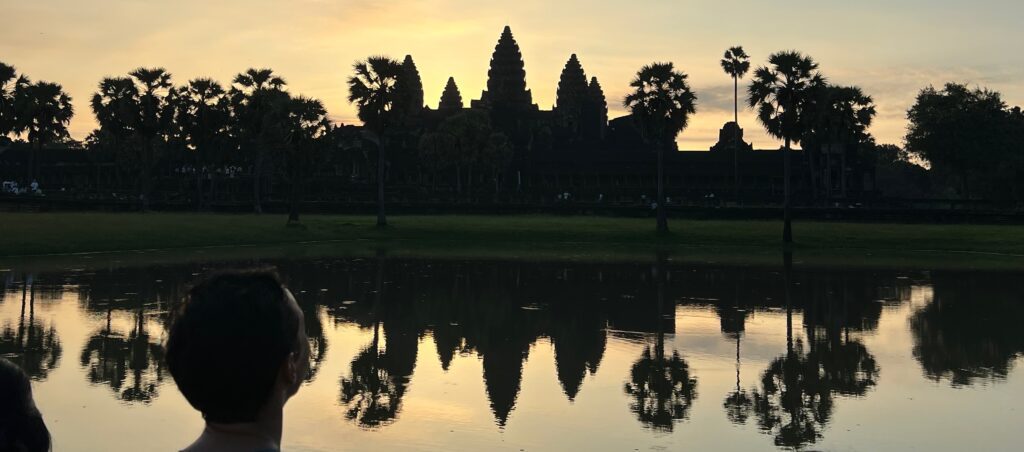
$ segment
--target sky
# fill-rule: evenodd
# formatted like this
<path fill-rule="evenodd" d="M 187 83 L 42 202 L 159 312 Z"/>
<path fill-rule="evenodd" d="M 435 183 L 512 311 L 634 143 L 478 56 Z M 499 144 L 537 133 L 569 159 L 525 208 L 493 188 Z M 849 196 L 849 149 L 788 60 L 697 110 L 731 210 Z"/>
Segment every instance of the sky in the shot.
<path fill-rule="evenodd" d="M 621 104 L 631 78 L 643 64 L 669 60 L 688 75 L 698 99 L 698 111 L 678 140 L 682 149 L 704 150 L 713 145 L 723 124 L 732 119 L 733 83 L 718 65 L 725 48 L 741 44 L 752 57 L 752 66 L 763 65 L 771 52 L 796 49 L 819 61 L 822 73 L 834 84 L 861 86 L 875 101 L 879 112 L 871 131 L 879 142 L 901 144 L 906 127 L 905 113 L 921 88 L 953 81 L 1000 91 L 1009 105 L 1024 105 L 1024 1 L 1018 0 L 731 0 L 518 0 L 510 2 L 467 0 L 173 0 L 1 0 L 0 59 L 33 79 L 61 83 L 73 98 L 76 114 L 70 128 L 72 137 L 81 140 L 97 125 L 87 102 L 104 76 L 121 76 L 138 67 L 164 67 L 180 85 L 195 77 L 212 77 L 227 85 L 235 74 L 251 67 L 269 67 L 285 78 L 292 93 L 321 98 L 336 123 L 358 123 L 353 107 L 347 103 L 345 81 L 355 60 L 381 54 L 399 59 L 411 53 L 421 73 L 427 105 L 435 108 L 448 77 L 454 76 L 466 103 L 479 97 L 485 86 L 489 59 L 504 25 L 510 25 L 524 55 L 528 85 L 541 109 L 551 109 L 562 67 L 573 52 L 578 55 L 588 76 L 597 76 L 607 94 L 611 118 L 626 114 Z M 750 109 L 742 109 L 739 118 L 747 139 L 760 149 L 779 145 L 764 133 Z"/>

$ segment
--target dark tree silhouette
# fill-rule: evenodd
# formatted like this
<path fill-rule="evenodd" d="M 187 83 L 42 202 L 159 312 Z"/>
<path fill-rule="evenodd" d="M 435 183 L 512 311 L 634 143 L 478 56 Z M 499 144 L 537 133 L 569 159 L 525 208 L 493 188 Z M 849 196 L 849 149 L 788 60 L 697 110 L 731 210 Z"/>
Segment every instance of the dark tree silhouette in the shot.
<path fill-rule="evenodd" d="M 743 78 L 750 68 L 750 58 L 741 46 L 737 46 L 727 49 L 720 63 L 725 73 L 731 77 L 734 81 L 734 121 L 738 126 L 738 80 Z"/>
<path fill-rule="evenodd" d="M 34 284 L 24 283 L 22 287 L 22 297 L 20 313 L 16 327 L 5 323 L 0 331 L 0 357 L 6 358 L 19 366 L 34 380 L 45 380 L 51 372 L 55 370 L 59 364 L 63 349 L 54 325 L 46 325 L 35 317 L 35 298 L 36 289 Z"/>
<path fill-rule="evenodd" d="M 806 118 L 808 122 L 803 143 L 804 151 L 807 156 L 811 169 L 811 182 L 815 197 L 819 196 L 821 191 L 827 189 L 819 179 L 821 165 L 835 152 L 826 152 L 826 147 L 840 147 L 842 151 L 841 156 L 841 167 L 845 168 L 854 163 L 850 161 L 859 154 L 857 151 L 860 146 L 868 147 L 871 141 L 871 135 L 867 132 L 876 114 L 876 109 L 872 98 L 864 94 L 860 88 L 855 86 L 834 86 L 830 85 L 818 92 L 819 98 L 813 102 Z M 845 175 L 840 175 L 843 191 L 845 194 L 846 180 Z"/>
<path fill-rule="evenodd" d="M 1022 191 L 1019 175 L 1024 169 L 1024 161 L 1019 150 L 1020 137 L 1024 137 L 1024 120 L 1007 108 L 999 93 L 981 88 L 971 89 L 961 84 L 949 83 L 941 90 L 931 87 L 923 89 L 918 95 L 915 103 L 908 111 L 909 127 L 905 138 L 907 151 L 924 159 L 931 164 L 932 172 L 955 180 L 960 195 L 967 199 L 979 192 L 991 197 L 1003 197 L 1011 193 L 1020 199 Z"/>
<path fill-rule="evenodd" d="M 654 63 L 641 68 L 630 85 L 632 91 L 625 97 L 624 106 L 630 111 L 657 154 L 657 233 L 662 234 L 668 233 L 667 215 L 665 204 L 664 181 L 664 153 L 669 149 L 675 149 L 675 139 L 688 125 L 690 115 L 696 112 L 696 95 L 691 91 L 686 74 L 676 71 L 672 63 Z"/>
<path fill-rule="evenodd" d="M 299 225 L 299 205 L 306 186 L 319 161 L 322 161 L 329 146 L 328 140 L 332 129 L 326 110 L 319 100 L 299 96 L 288 100 L 285 118 L 286 134 L 284 156 L 284 167 L 285 179 L 290 185 L 288 225 Z"/>
<path fill-rule="evenodd" d="M 0 138 L 4 138 L 16 130 L 18 123 L 17 109 L 15 107 L 15 94 L 18 89 L 18 86 L 29 83 L 28 79 L 23 76 L 18 76 L 15 68 L 0 61 Z"/>
<path fill-rule="evenodd" d="M 93 95 L 91 105 L 104 137 L 123 138 L 130 137 L 135 144 L 132 159 L 137 170 L 137 194 L 142 209 L 148 209 L 153 183 L 153 173 L 174 135 L 177 91 L 171 83 L 171 75 L 162 68 L 140 68 L 133 71 L 125 78 L 105 78 L 100 84 L 98 92 Z"/>
<path fill-rule="evenodd" d="M 750 68 L 750 58 L 741 46 L 734 46 L 725 51 L 723 58 L 720 62 L 721 66 L 726 74 L 732 78 L 734 82 L 734 122 L 737 127 L 737 132 L 732 134 L 732 143 L 734 162 L 734 172 L 733 177 L 734 191 L 734 195 L 739 201 L 739 180 L 738 161 L 739 143 L 736 142 L 739 135 L 738 110 L 738 80 L 743 78 Z"/>
<path fill-rule="evenodd" d="M 757 108 L 758 118 L 770 135 L 784 140 L 783 159 L 784 196 L 783 205 L 783 243 L 789 244 L 793 241 L 791 221 L 791 164 L 792 144 L 801 142 L 804 136 L 807 115 L 825 83 L 825 79 L 818 71 L 818 64 L 809 57 L 795 51 L 784 51 L 770 55 L 767 66 L 763 66 L 755 70 L 752 82 L 748 90 L 748 103 L 751 108 Z"/>
<path fill-rule="evenodd" d="M 398 79 L 406 73 L 401 63 L 383 56 L 372 56 L 363 61 L 359 61 L 354 64 L 354 75 L 348 79 L 349 95 L 347 100 L 357 106 L 359 118 L 363 121 L 369 132 L 366 137 L 375 144 L 378 150 L 377 175 L 377 200 L 378 204 L 377 227 L 383 227 L 387 225 L 384 208 L 385 198 L 384 192 L 386 155 L 388 145 L 387 134 L 391 127 L 401 121 L 400 113 L 395 104 L 401 94 L 398 90 Z"/>
<path fill-rule="evenodd" d="M 980 383 L 1005 380 L 1019 357 L 1024 356 L 1024 330 L 1020 329 L 1019 320 L 1024 317 L 1024 306 L 1021 302 L 1017 285 L 1007 282 L 1009 275 L 998 275 L 987 276 L 966 274 L 935 275 L 933 300 L 912 314 L 909 322 L 914 341 L 913 354 L 922 367 L 926 378 L 937 382 L 944 381 L 955 387 L 968 386 Z"/>
<path fill-rule="evenodd" d="M 212 179 L 208 166 L 215 162 L 220 162 L 224 160 L 231 142 L 230 109 L 227 93 L 221 85 L 212 79 L 198 78 L 192 80 L 178 91 L 176 124 L 180 129 L 188 151 L 194 156 L 196 181 L 196 208 L 200 210 L 204 207 L 204 189 L 203 185 L 204 173 Z"/>
<path fill-rule="evenodd" d="M 59 84 L 42 81 L 31 83 L 26 79 L 20 79 L 15 83 L 14 104 L 16 121 L 14 121 L 16 133 L 25 133 L 31 145 L 30 147 L 27 177 L 30 182 L 35 178 L 35 152 L 41 152 L 45 145 L 69 138 L 67 127 L 74 113 L 70 97 Z"/>
<path fill-rule="evenodd" d="M 253 180 L 253 204 L 255 213 L 262 213 L 263 180 L 266 176 L 266 166 L 272 158 L 274 150 L 280 148 L 284 139 L 282 125 L 289 96 L 284 92 L 286 85 L 284 79 L 274 74 L 271 69 L 250 69 L 236 75 L 229 95 L 234 133 L 240 139 L 242 147 L 250 157 L 251 173 Z"/>

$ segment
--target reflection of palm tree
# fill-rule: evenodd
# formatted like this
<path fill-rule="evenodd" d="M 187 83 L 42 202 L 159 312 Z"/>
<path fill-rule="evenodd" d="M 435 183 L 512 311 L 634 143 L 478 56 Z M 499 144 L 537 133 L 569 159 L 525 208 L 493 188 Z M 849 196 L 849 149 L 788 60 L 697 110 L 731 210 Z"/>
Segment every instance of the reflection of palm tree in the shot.
<path fill-rule="evenodd" d="M 379 324 L 374 326 L 374 334 L 371 344 L 358 354 L 351 364 L 351 375 L 341 380 L 341 403 L 346 406 L 345 418 L 365 427 L 375 427 L 386 424 L 395 419 L 400 409 L 401 400 L 406 385 L 392 377 L 385 366 L 381 365 L 384 358 L 379 351 Z"/>
<path fill-rule="evenodd" d="M 418 337 L 414 334 L 409 335 L 399 319 L 395 322 L 388 321 L 385 325 L 385 352 L 381 353 L 379 348 L 381 324 L 380 319 L 381 308 L 385 308 L 383 301 L 385 273 L 385 264 L 383 255 L 378 254 L 377 271 L 375 281 L 376 291 L 373 309 L 374 329 L 372 341 L 351 363 L 349 377 L 341 378 L 341 403 L 346 406 L 345 418 L 357 422 L 360 426 L 372 428 L 387 424 L 393 421 L 400 411 L 402 399 L 407 387 L 415 364 L 418 342 Z"/>
<path fill-rule="evenodd" d="M 28 289 L 29 283 L 22 287 L 22 302 L 19 320 L 16 330 L 6 324 L 0 333 L 0 357 L 4 357 L 18 365 L 32 378 L 38 380 L 44 380 L 57 366 L 62 353 L 62 348 L 55 327 L 51 325 L 47 327 L 35 318 L 34 312 L 35 290 L 34 284 Z M 28 310 L 28 317 L 26 322 L 26 306 Z"/>
<path fill-rule="evenodd" d="M 664 333 L 659 320 L 656 343 L 653 352 L 650 346 L 645 347 L 639 360 L 634 363 L 631 369 L 630 378 L 625 385 L 625 393 L 633 398 L 630 407 L 642 423 L 654 429 L 672 431 L 675 422 L 686 418 L 696 396 L 696 379 L 691 377 L 687 363 L 683 360 L 678 351 L 674 350 L 671 357 L 666 359 L 664 348 Z M 654 277 L 657 282 L 658 311 L 660 316 L 664 311 L 665 273 L 665 256 L 659 254 L 654 269 Z"/>
<path fill-rule="evenodd" d="M 114 331 L 111 324 L 112 312 L 108 310 L 107 321 L 103 329 L 90 337 L 82 351 L 80 362 L 83 367 L 87 367 L 88 379 L 95 384 L 108 384 L 124 401 L 149 403 L 157 396 L 158 388 L 163 380 L 163 348 L 158 342 L 153 340 L 146 330 L 144 311 L 140 308 L 136 313 L 132 329 L 127 336 L 120 332 Z M 121 390 L 130 372 L 131 378 L 130 386 Z"/>
<path fill-rule="evenodd" d="M 834 395 L 861 396 L 876 383 L 879 370 L 874 358 L 862 343 L 851 340 L 829 325 L 823 335 L 819 335 L 813 325 L 808 328 L 811 350 L 805 354 L 802 341 L 794 342 L 792 336 L 792 316 L 790 288 L 792 257 L 790 253 L 785 253 L 783 277 L 787 310 L 787 350 L 785 355 L 772 361 L 762 375 L 760 389 L 753 391 L 753 409 L 762 430 L 773 435 L 776 446 L 800 447 L 817 441 L 821 436 L 821 431 L 832 416 Z"/>
<path fill-rule="evenodd" d="M 741 334 L 736 334 L 736 383 L 735 390 L 727 396 L 723 404 L 727 416 L 730 421 L 736 424 L 745 424 L 749 416 L 753 402 L 750 396 L 746 391 L 741 388 L 740 369 L 741 369 L 740 354 L 740 348 Z"/>

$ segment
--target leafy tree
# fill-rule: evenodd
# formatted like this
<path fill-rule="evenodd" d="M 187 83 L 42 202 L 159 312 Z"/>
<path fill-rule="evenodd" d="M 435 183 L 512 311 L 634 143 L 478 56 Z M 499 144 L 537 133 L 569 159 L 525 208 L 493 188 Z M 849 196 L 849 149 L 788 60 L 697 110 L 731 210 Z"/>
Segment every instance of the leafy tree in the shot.
<path fill-rule="evenodd" d="M 734 121 L 738 126 L 738 80 L 743 78 L 750 68 L 749 54 L 747 55 L 742 46 L 736 46 L 728 49 L 724 54 L 723 58 L 720 63 L 725 73 L 733 78 L 734 82 Z"/>
<path fill-rule="evenodd" d="M 288 97 L 284 90 L 286 85 L 284 79 L 275 75 L 271 69 L 250 69 L 236 75 L 228 95 L 232 113 L 232 124 L 236 137 L 240 140 L 243 150 L 249 154 L 253 181 L 253 204 L 255 213 L 262 213 L 262 184 L 266 170 L 265 166 L 272 157 L 272 150 L 280 147 L 283 140 L 283 134 L 281 126 Z"/>
<path fill-rule="evenodd" d="M 369 131 L 368 138 L 377 145 L 378 151 L 377 178 L 377 194 L 378 202 L 377 227 L 383 227 L 387 225 L 384 208 L 385 199 L 384 192 L 384 184 L 387 142 L 386 133 L 395 125 L 401 122 L 400 109 L 395 108 L 397 100 L 401 95 L 397 85 L 398 80 L 406 72 L 401 63 L 383 56 L 372 56 L 363 61 L 359 61 L 354 64 L 354 75 L 348 79 L 349 95 L 347 100 L 357 106 L 359 119 L 363 121 Z"/>
<path fill-rule="evenodd" d="M 907 117 L 910 122 L 905 140 L 907 150 L 928 162 L 933 172 L 940 176 L 954 179 L 961 197 L 971 198 L 976 186 L 982 186 L 979 191 L 991 196 L 1022 195 L 1019 177 L 1024 169 L 1022 162 L 1024 155 L 1017 141 L 1023 122 L 1015 118 L 1002 99 L 999 93 L 981 88 L 970 89 L 964 84 L 949 83 L 941 90 L 928 86 L 918 94 L 915 104 L 908 110 Z"/>
<path fill-rule="evenodd" d="M 783 214 L 784 220 L 783 243 L 792 243 L 791 210 L 791 145 L 802 141 L 806 128 L 807 116 L 825 83 L 825 79 L 818 71 L 818 64 L 809 57 L 795 51 L 784 51 L 770 55 L 767 66 L 763 66 L 755 70 L 752 83 L 748 89 L 748 103 L 751 108 L 757 108 L 758 118 L 770 135 L 784 140 L 783 161 L 784 193 Z"/>
<path fill-rule="evenodd" d="M 221 85 L 212 79 L 198 78 L 192 80 L 179 91 L 176 123 L 180 129 L 188 151 L 193 155 L 196 169 L 196 201 L 198 210 L 203 207 L 203 172 L 212 169 L 207 166 L 223 159 L 230 141 L 230 111 L 227 93 Z"/>
<path fill-rule="evenodd" d="M 675 70 L 673 63 L 654 63 L 641 68 L 630 85 L 632 90 L 625 98 L 624 105 L 632 114 L 644 133 L 647 140 L 652 143 L 657 155 L 657 231 L 661 234 L 668 234 L 667 215 L 665 204 L 664 181 L 664 151 L 673 144 L 676 138 L 688 125 L 689 117 L 696 112 L 696 96 L 689 87 L 686 74 Z"/>
<path fill-rule="evenodd" d="M 20 79 L 15 83 L 14 106 L 16 112 L 15 133 L 26 133 L 31 145 L 30 149 L 27 175 L 29 182 L 35 178 L 35 157 L 34 152 L 41 151 L 45 145 L 69 138 L 67 127 L 74 113 L 70 97 L 59 84 L 42 81 L 30 84 L 27 79 Z"/>

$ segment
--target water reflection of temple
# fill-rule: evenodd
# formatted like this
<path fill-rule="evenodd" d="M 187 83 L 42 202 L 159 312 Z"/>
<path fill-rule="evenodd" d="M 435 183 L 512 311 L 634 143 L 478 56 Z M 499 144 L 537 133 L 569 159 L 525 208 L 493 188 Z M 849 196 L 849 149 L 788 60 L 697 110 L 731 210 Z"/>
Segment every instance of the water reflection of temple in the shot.
<path fill-rule="evenodd" d="M 838 399 L 868 396 L 882 374 L 865 338 L 874 334 L 887 308 L 906 305 L 915 282 L 891 271 L 817 270 L 762 267 L 694 266 L 658 261 L 633 263 L 507 262 L 398 259 L 384 255 L 366 259 L 284 260 L 243 264 L 276 266 L 306 312 L 313 354 L 311 379 L 325 377 L 320 368 L 328 349 L 326 329 L 334 322 L 357 325 L 366 332 L 366 341 L 340 374 L 325 376 L 337 385 L 343 416 L 364 427 L 383 427 L 399 418 L 419 361 L 431 357 L 445 370 L 461 355 L 480 359 L 485 394 L 496 423 L 504 426 L 514 414 L 523 385 L 523 372 L 535 343 L 549 341 L 554 352 L 554 373 L 567 401 L 578 402 L 588 391 L 588 376 L 600 372 L 609 341 L 626 338 L 641 345 L 627 375 L 622 375 L 624 405 L 644 427 L 669 432 L 688 416 L 701 379 L 686 360 L 689 351 L 666 339 L 677 333 L 677 308 L 683 305 L 714 312 L 723 338 L 735 343 L 737 372 L 757 377 L 754 386 L 737 385 L 727 394 L 700 394 L 721 401 L 724 414 L 731 422 L 758 426 L 780 446 L 801 447 L 819 441 L 835 418 Z M 70 292 L 95 326 L 81 349 L 79 363 L 88 382 L 108 388 L 120 400 L 145 403 L 159 396 L 161 386 L 169 381 L 162 364 L 163 329 L 171 304 L 182 297 L 190 281 L 220 264 L 67 271 L 30 277 L 11 273 L 5 275 L 0 353 L 17 358 L 35 379 L 45 379 L 61 361 L 58 328 L 37 310 Z M 913 275 L 934 286 L 934 299 L 915 301 L 909 327 L 914 339 L 914 355 L 927 378 L 965 385 L 1004 379 L 1024 349 L 1024 333 L 1017 327 L 1024 290 L 1013 276 L 939 272 Z M 766 366 L 744 366 L 744 340 L 750 320 L 769 313 L 789 316 L 787 347 Z M 435 350 L 422 349 L 426 337 L 432 338 Z"/>

